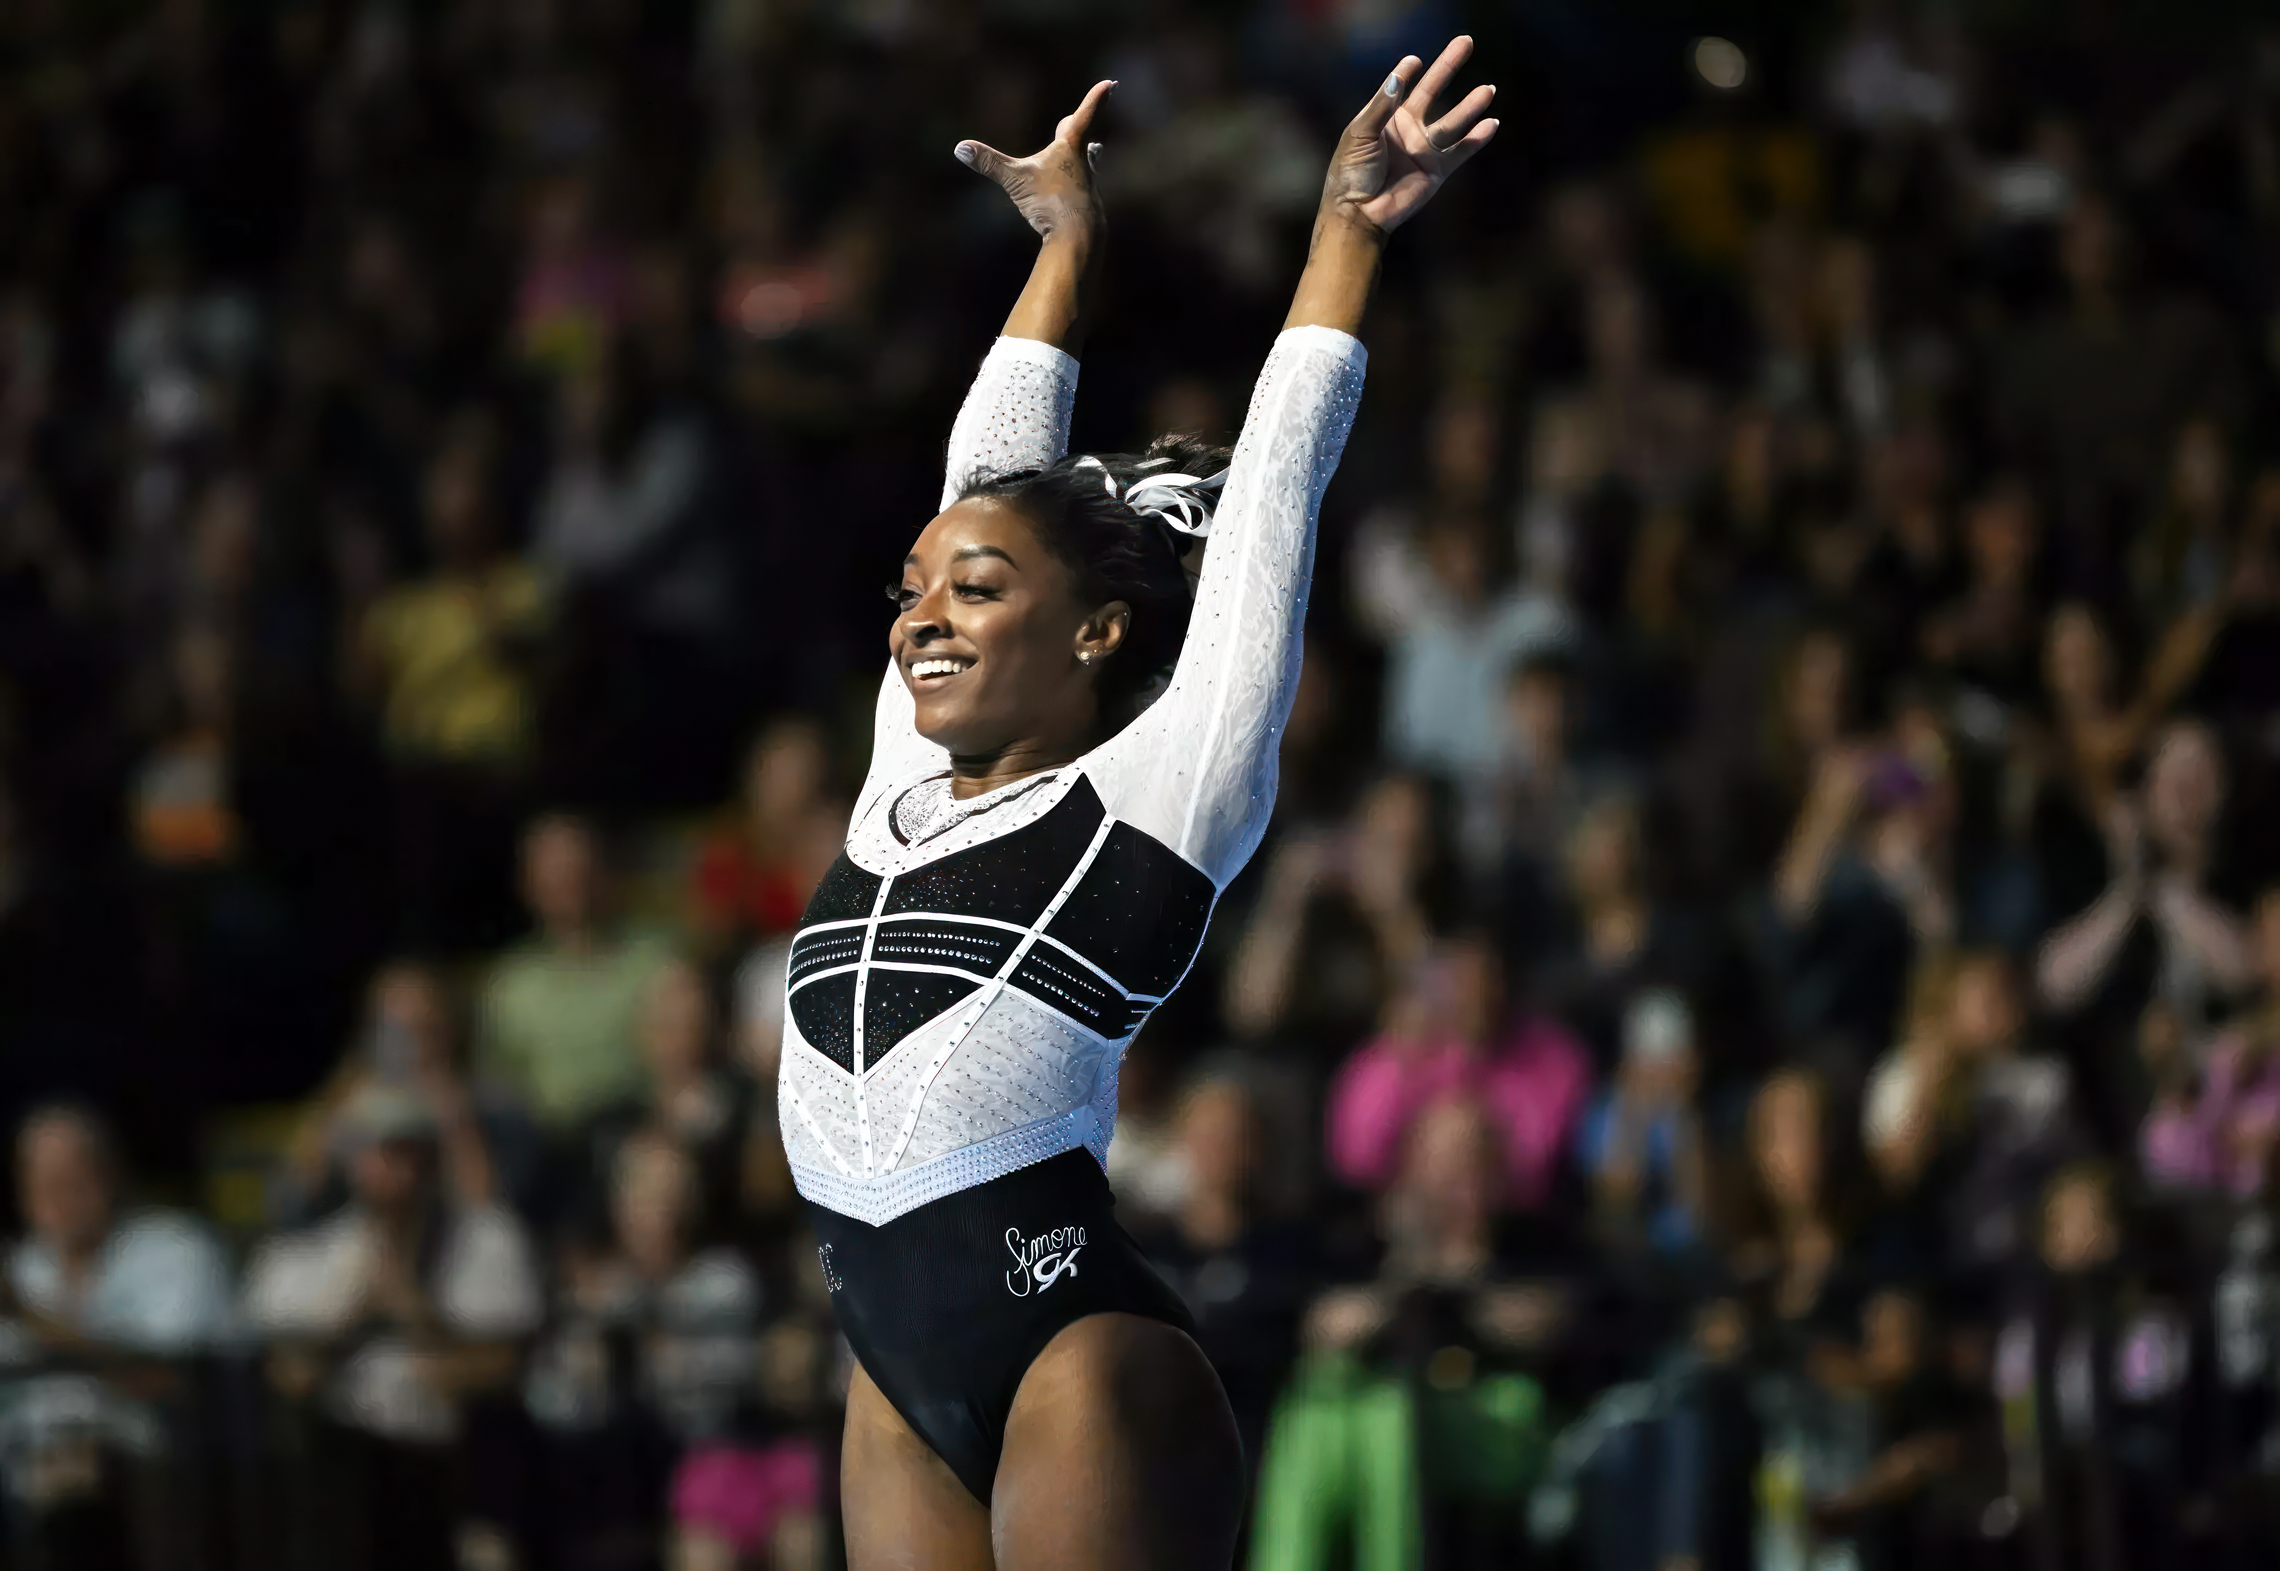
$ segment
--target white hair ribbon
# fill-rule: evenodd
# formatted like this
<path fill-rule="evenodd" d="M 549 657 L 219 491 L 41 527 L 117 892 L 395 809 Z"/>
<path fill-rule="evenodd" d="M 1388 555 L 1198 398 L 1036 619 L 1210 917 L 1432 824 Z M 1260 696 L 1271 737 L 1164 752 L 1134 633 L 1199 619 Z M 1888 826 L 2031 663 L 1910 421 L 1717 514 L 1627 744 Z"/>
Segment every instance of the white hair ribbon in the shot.
<path fill-rule="evenodd" d="M 1106 493 L 1143 513 L 1153 514 L 1178 533 L 1197 538 L 1207 537 L 1227 474 L 1225 470 L 1204 478 L 1180 473 L 1154 473 L 1142 475 L 1121 488 L 1101 460 L 1089 455 L 1079 460 L 1077 467 L 1100 469 Z M 1153 463 L 1168 464 L 1170 460 L 1158 459 Z"/>

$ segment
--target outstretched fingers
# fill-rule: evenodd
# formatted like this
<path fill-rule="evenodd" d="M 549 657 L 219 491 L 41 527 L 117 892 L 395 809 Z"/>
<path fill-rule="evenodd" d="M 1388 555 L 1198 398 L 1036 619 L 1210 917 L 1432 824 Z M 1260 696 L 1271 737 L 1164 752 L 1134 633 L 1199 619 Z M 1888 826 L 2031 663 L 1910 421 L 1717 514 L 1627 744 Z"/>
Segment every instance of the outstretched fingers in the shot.
<path fill-rule="evenodd" d="M 1441 153 L 1443 178 L 1452 173 L 1488 144 L 1497 133 L 1501 122 L 1493 119 L 1479 121 L 1459 142 Z"/>
<path fill-rule="evenodd" d="M 1075 111 L 1060 121 L 1056 128 L 1055 139 L 1081 148 L 1085 146 L 1092 122 L 1102 101 L 1118 84 L 1113 80 L 1103 80 L 1095 84 L 1087 93 Z"/>
<path fill-rule="evenodd" d="M 1423 62 L 1414 55 L 1404 57 L 1352 122 L 1349 129 L 1352 134 L 1365 138 L 1373 138 L 1382 132 L 1396 111 L 1408 97 L 1423 67 Z"/>
<path fill-rule="evenodd" d="M 1418 82 L 1415 91 L 1408 95 L 1407 107 L 1420 124 L 1425 124 L 1432 105 L 1473 53 L 1474 43 L 1470 35 L 1460 35 L 1450 41 Z"/>
<path fill-rule="evenodd" d="M 1435 149 L 1446 152 L 1454 149 L 1480 122 L 1494 102 L 1496 91 L 1493 86 L 1484 84 L 1473 89 L 1446 115 L 1426 127 L 1427 138 Z"/>
<path fill-rule="evenodd" d="M 987 145 L 973 140 L 964 140 L 955 145 L 954 154 L 958 160 L 1002 187 L 1006 185 L 1008 173 L 1015 160 Z"/>

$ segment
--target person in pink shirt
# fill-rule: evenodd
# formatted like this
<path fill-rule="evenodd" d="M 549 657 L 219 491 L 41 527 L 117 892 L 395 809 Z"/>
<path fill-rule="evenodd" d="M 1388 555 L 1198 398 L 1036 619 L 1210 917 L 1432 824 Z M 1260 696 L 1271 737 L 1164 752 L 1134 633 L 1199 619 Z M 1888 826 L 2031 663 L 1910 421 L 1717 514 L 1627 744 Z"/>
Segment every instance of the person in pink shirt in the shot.
<path fill-rule="evenodd" d="M 2166 1187 L 2226 1190 L 2245 1198 L 2266 1188 L 2275 1142 L 2280 1139 L 2280 887 L 2266 890 L 2256 905 L 2250 936 L 2250 959 L 2262 984 L 2261 996 L 2210 1040 L 2200 1059 L 2197 1090 L 2180 1086 L 2159 1097 L 2140 1134 L 2140 1157 L 2149 1180 Z M 2179 1057 L 2181 1048 L 2165 1054 L 2149 1053 L 2148 1058 Z"/>
<path fill-rule="evenodd" d="M 1331 1089 L 1327 1120 L 1328 1156 L 1335 1174 L 1359 1188 L 1384 1189 L 1396 1180 L 1411 1129 L 1426 1110 L 1446 1100 L 1477 1099 L 1500 1138 L 1506 1161 L 1508 1200 L 1521 1210 L 1542 1205 L 1550 1196 L 1557 1168 L 1573 1136 L 1590 1090 L 1589 1056 L 1570 1033 L 1544 1016 L 1506 1014 L 1501 966 L 1492 947 L 1475 937 L 1442 942 L 1427 955 L 1389 1011 L 1383 1030 L 1344 1064 Z"/>

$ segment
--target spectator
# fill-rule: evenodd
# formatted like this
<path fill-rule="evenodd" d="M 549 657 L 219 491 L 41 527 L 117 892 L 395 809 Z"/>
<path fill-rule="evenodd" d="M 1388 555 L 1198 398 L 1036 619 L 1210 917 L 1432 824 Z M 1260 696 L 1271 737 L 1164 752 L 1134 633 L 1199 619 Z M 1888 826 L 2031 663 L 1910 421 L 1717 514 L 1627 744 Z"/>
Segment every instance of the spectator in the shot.
<path fill-rule="evenodd" d="M 369 984 L 362 1037 L 306 1111 L 271 1187 L 270 1204 L 274 1222 L 296 1226 L 313 1220 L 343 1198 L 348 1157 L 361 1138 L 343 1119 L 366 1087 L 381 1084 L 418 1098 L 438 1133 L 445 1186 L 459 1206 L 475 1209 L 506 1201 L 520 1210 L 532 1204 L 540 1166 L 536 1132 L 521 1108 L 486 1089 L 469 1084 L 464 1063 L 464 1024 L 448 983 L 431 967 L 411 960 L 383 966 Z"/>
<path fill-rule="evenodd" d="M 822 728 L 809 717 L 794 715 L 773 720 L 755 740 L 745 762 L 740 822 L 714 832 L 699 851 L 691 883 L 692 923 L 711 945 L 773 940 L 796 926 L 816 883 L 843 841 L 845 812 L 829 798 L 831 761 Z"/>
<path fill-rule="evenodd" d="M 130 1209 L 113 1137 L 98 1116 L 72 1104 L 52 1104 L 30 1113 L 19 1128 L 16 1145 L 17 1175 L 27 1234 L 7 1255 L 6 1284 L 17 1349 L 162 1358 L 187 1356 L 216 1347 L 229 1328 L 229 1274 L 226 1258 L 205 1225 L 189 1215 L 158 1209 Z"/>
<path fill-rule="evenodd" d="M 1317 1248 L 1305 1224 L 1266 1213 L 1258 1189 L 1263 1157 L 1260 1116 L 1252 1089 L 1237 1072 L 1224 1071 L 1199 1079 L 1182 1096 L 1177 1116 L 1178 1153 L 1184 1181 L 1176 1210 L 1156 1224 L 1136 1228 L 1136 1237 L 1153 1262 L 1183 1296 L 1196 1320 L 1198 1340 L 1227 1389 L 1247 1458 L 1260 1457 L 1269 1412 L 1295 1357 L 1299 1314 L 1320 1270 Z"/>
<path fill-rule="evenodd" d="M 572 1134 L 614 1100 L 637 1094 L 644 1074 L 638 1042 L 640 1013 L 648 988 L 671 954 L 661 939 L 619 925 L 610 909 L 611 891 L 599 833 L 590 821 L 571 814 L 549 814 L 532 822 L 523 837 L 523 894 L 538 931 L 494 963 L 482 990 L 478 1030 L 478 1063 L 486 1072 L 524 1096 L 543 1129 L 557 1140 Z"/>
<path fill-rule="evenodd" d="M 2032 690 L 2038 648 L 2035 635 L 2040 619 L 2034 571 L 2040 531 L 2033 498 L 2022 481 L 2011 478 L 1992 487 L 1968 506 L 1963 533 L 1968 578 L 1959 596 L 1927 617 L 1923 633 L 1923 654 L 1934 668 L 1950 673 L 1957 681 L 2011 703 L 2024 699 Z"/>
<path fill-rule="evenodd" d="M 596 1170 L 607 1173 L 615 1162 L 617 1146 L 643 1129 L 675 1142 L 695 1162 L 698 1207 L 693 1222 L 704 1238 L 716 1236 L 737 1214 L 743 1181 L 744 1146 L 755 1102 L 755 1087 L 746 1075 L 721 1060 L 713 995 L 701 971 L 684 960 L 668 959 L 650 978 L 642 1002 L 638 1036 L 647 1082 L 635 1096 L 599 1114 L 591 1131 Z"/>
<path fill-rule="evenodd" d="M 1332 1169 L 1350 1185 L 1382 1190 L 1393 1182 L 1417 1121 L 1437 1100 L 1478 1096 L 1507 1163 L 1505 1195 L 1513 1205 L 1528 1210 L 1548 1205 L 1563 1174 L 1591 1078 L 1589 1059 L 1576 1040 L 1552 1020 L 1538 1014 L 1507 1015 L 1501 971 L 1493 949 L 1477 937 L 1446 942 L 1431 953 L 1391 1004 L 1385 1029 L 1342 1067 L 1329 1097 L 1328 1152 Z"/>
<path fill-rule="evenodd" d="M 518 1368 L 521 1342 L 539 1327 L 544 1302 L 529 1237 L 499 1205 L 460 1205 L 439 1182 L 435 1127 L 416 1097 L 375 1083 L 360 1091 L 344 1116 L 358 1143 L 350 1158 L 350 1202 L 327 1221 L 264 1239 L 246 1268 L 245 1317 L 268 1341 L 267 1374 L 273 1390 L 300 1416 L 308 1471 L 302 1478 L 330 1564 L 450 1565 L 470 1532 L 495 1542 L 506 1508 L 467 1483 L 497 1474 L 481 1454 L 505 1442 L 470 1426 L 485 1400 L 508 1388 Z"/>
<path fill-rule="evenodd" d="M 538 745 L 537 697 L 531 664 L 549 611 L 546 590 L 532 567 L 502 550 L 493 513 L 493 436 L 481 417 L 464 415 L 428 466 L 423 507 L 434 571 L 388 592 L 365 614 L 350 673 L 377 706 L 397 778 L 399 861 L 410 939 L 453 946 L 496 939 L 498 917 L 514 804 Z"/>
<path fill-rule="evenodd" d="M 2240 990 L 2249 979 L 2249 957 L 2239 921 L 2210 887 L 2225 872 L 2216 853 L 2226 787 L 2223 760 L 2215 736 L 2198 721 L 2180 720 L 2165 726 L 2155 741 L 2140 800 L 2117 798 L 2105 822 L 2108 880 L 2105 892 L 2048 934 L 2036 959 L 2037 982 L 2045 1002 L 2063 1015 L 2076 1016 L 2083 1045 L 2077 1056 L 2092 1070 L 2093 1111 L 2109 1139 L 2127 1143 L 2144 1119 L 2147 1095 L 2129 1039 L 2146 1000 L 2158 995 L 2192 1034 L 2203 1028 L 2215 1005 Z"/>
<path fill-rule="evenodd" d="M 1765 1078 L 1750 1103 L 1742 1172 L 1724 1224 L 1735 1279 L 1761 1296 L 1775 1348 L 1794 1365 L 1808 1346 L 1829 1333 L 1846 1315 L 1845 1248 L 1854 1221 L 1830 1127 L 1829 1094 L 1823 1081 L 1806 1069 L 1781 1069 Z"/>
<path fill-rule="evenodd" d="M 2280 982 L 2280 889 L 2269 889 L 2259 898 L 2251 926 L 2251 958 L 2261 984 L 2257 998 L 2197 1053 L 2199 1072 L 2193 1075 L 2190 1063 L 2179 1062 L 2175 1094 L 2156 1099 L 2139 1140 L 2146 1176 L 2167 1187 L 2222 1190 L 2244 1199 L 2262 1193 L 2270 1183 L 2275 1140 L 2280 1137 Z M 2158 1087 L 2171 1076 L 2162 1075 L 2162 1060 L 2186 1058 L 2182 1041 L 2147 1066 Z"/>
<path fill-rule="evenodd" d="M 1774 876 L 1768 942 L 1778 1005 L 1792 1040 L 1811 1049 L 1857 1086 L 1867 1055 L 1888 1038 L 1898 1017 L 1905 976 L 1920 946 L 1936 949 L 1953 935 L 1954 912 L 1944 870 L 1940 805 L 1933 773 L 1945 760 L 1918 760 L 1898 748 L 1849 750 L 1825 755 Z"/>
<path fill-rule="evenodd" d="M 1612 1248 L 1624 1252 L 1644 1248 L 1664 1257 L 1683 1257 L 1703 1241 L 1706 1227 L 1708 1135 L 1696 1105 L 1699 1065 L 1693 1018 L 1682 996 L 1647 990 L 1634 997 L 1624 1021 L 1622 1054 L 1613 1084 L 1598 1096 L 1579 1137 L 1579 1156 L 1592 1185 L 1598 1219 Z"/>
<path fill-rule="evenodd" d="M 1610 795 L 1594 802 L 1577 817 L 1562 850 L 1562 888 L 1542 930 L 1508 932 L 1507 952 L 1532 964 L 1532 996 L 1542 1009 L 1574 1028 L 1592 1050 L 1596 1064 L 1611 1068 L 1619 1053 L 1623 1014 L 1632 995 L 1643 985 L 1685 986 L 1694 982 L 1694 941 L 1681 918 L 1648 885 L 1654 859 L 1647 847 L 1639 803 L 1626 796 Z"/>
<path fill-rule="evenodd" d="M 534 1362 L 527 1388 L 532 1408 L 548 1431 L 548 1495 L 565 1503 L 547 1525 L 554 1557 L 567 1562 L 641 1559 L 635 1547 L 668 1537 L 668 1507 L 680 1499 L 680 1533 L 760 1552 L 789 1519 L 813 1513 L 815 1456 L 797 1444 L 768 1448 L 743 1445 L 758 1395 L 756 1341 L 764 1308 L 761 1281 L 734 1250 L 701 1247 L 699 1172 L 685 1151 L 665 1134 L 645 1130 L 622 1143 L 611 1164 L 608 1232 L 597 1248 L 573 1246 L 564 1261 L 561 1315 Z M 676 1550 L 671 1564 L 687 1564 L 688 1550 Z M 675 1489 L 677 1471 L 692 1480 Z"/>
<path fill-rule="evenodd" d="M 142 1564 L 150 1538 L 190 1518 L 178 1515 L 190 1458 L 170 1455 L 169 1431 L 183 1436 L 197 1384 L 189 1361 L 220 1351 L 232 1334 L 229 1266 L 220 1245 L 201 1221 L 178 1212 L 130 1208 L 113 1136 L 98 1115 L 78 1106 L 50 1103 L 26 1116 L 16 1140 L 17 1179 L 27 1235 L 8 1250 L 0 1283 L 0 1367 L 11 1379 L 0 1421 L 0 1480 L 9 1489 L 14 1545 L 24 1556 L 94 1569 Z"/>
<path fill-rule="evenodd" d="M 1226 1015 L 1237 1034 L 1336 1048 L 1362 1034 L 1388 988 L 1423 952 L 1448 896 L 1446 870 L 1449 835 L 1441 798 L 1426 778 L 1393 774 L 1365 789 L 1343 829 L 1333 834 L 1292 834 L 1276 844 L 1227 974 Z"/>
<path fill-rule="evenodd" d="M 1388 647 L 1385 750 L 1398 765 L 1448 775 L 1477 792 L 1511 746 L 1499 700 L 1502 677 L 1518 660 L 1565 644 L 1574 634 L 1567 609 L 1526 588 L 1500 589 L 1485 503 L 1494 465 L 1495 415 L 1480 399 L 1457 399 L 1440 411 L 1430 449 L 1432 500 L 1420 519 L 1375 516 L 1364 524 L 1353 569 L 1360 621 Z"/>
<path fill-rule="evenodd" d="M 2044 1176 L 2075 1148 L 2076 1130 L 2071 1078 L 2063 1059 L 2034 1051 L 2014 966 L 2001 952 L 1981 951 L 1960 958 L 1946 992 L 1944 1017 L 1879 1064 L 1864 1100 L 1864 1139 L 1888 1192 L 1906 1201 L 1917 1196 L 1943 1199 L 1952 1212 L 1936 1257 L 1959 1269 L 2008 1265 L 2028 1240 L 2031 1207 Z"/>
<path fill-rule="evenodd" d="M 1307 1358 L 1274 1419 L 1261 1469 L 1252 1565 L 1295 1569 L 1333 1561 L 1348 1543 L 1357 1565 L 1391 1568 L 1418 1564 L 1427 1532 L 1453 1566 L 1508 1564 L 1521 1550 L 1507 1503 L 1525 1488 L 1542 1461 L 1542 1387 L 1513 1366 L 1550 1361 L 1576 1306 L 1543 1259 L 1497 1225 L 1504 1155 L 1480 1106 L 1454 1098 L 1435 1102 L 1416 1123 L 1384 1215 L 1387 1254 L 1375 1282 L 1328 1293 L 1311 1308 L 1306 1323 Z"/>
<path fill-rule="evenodd" d="M 2108 1168 L 2090 1162 L 2072 1166 L 2052 1177 L 2041 1200 L 2034 1290 L 2004 1323 L 1995 1352 L 1995 1389 L 2005 1408 L 2012 1495 L 2026 1511 L 2027 1541 L 2046 1563 L 2068 1567 L 2176 1563 L 2191 1556 L 2192 1530 L 2172 1505 L 2190 1486 L 2193 1354 L 2189 1325 L 2164 1284 L 2134 1261 Z"/>

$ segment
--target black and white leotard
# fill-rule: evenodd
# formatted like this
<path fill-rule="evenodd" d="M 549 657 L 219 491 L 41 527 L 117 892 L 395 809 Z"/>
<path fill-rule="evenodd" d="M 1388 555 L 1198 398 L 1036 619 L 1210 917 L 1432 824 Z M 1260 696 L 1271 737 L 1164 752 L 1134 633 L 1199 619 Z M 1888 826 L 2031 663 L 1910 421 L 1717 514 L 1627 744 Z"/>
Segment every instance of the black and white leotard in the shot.
<path fill-rule="evenodd" d="M 911 696 L 891 666 L 879 695 L 873 756 L 844 851 L 821 884 L 791 948 L 779 1098 L 784 1144 L 801 1195 L 837 1215 L 879 1227 L 921 1206 L 1081 1147 L 1103 1161 L 1115 1122 L 1122 1049 L 1191 965 L 1218 895 L 1258 845 L 1275 797 L 1278 742 L 1296 683 L 1317 513 L 1358 404 L 1366 356 L 1356 339 L 1328 328 L 1298 327 L 1280 335 L 1260 375 L 1213 525 L 1190 628 L 1168 689 L 1123 731 L 1076 761 L 962 802 L 951 799 L 947 754 L 915 733 Z M 1079 367 L 1043 343 L 1006 338 L 991 349 L 951 433 L 945 508 L 972 473 L 1041 467 L 1063 455 Z"/>

